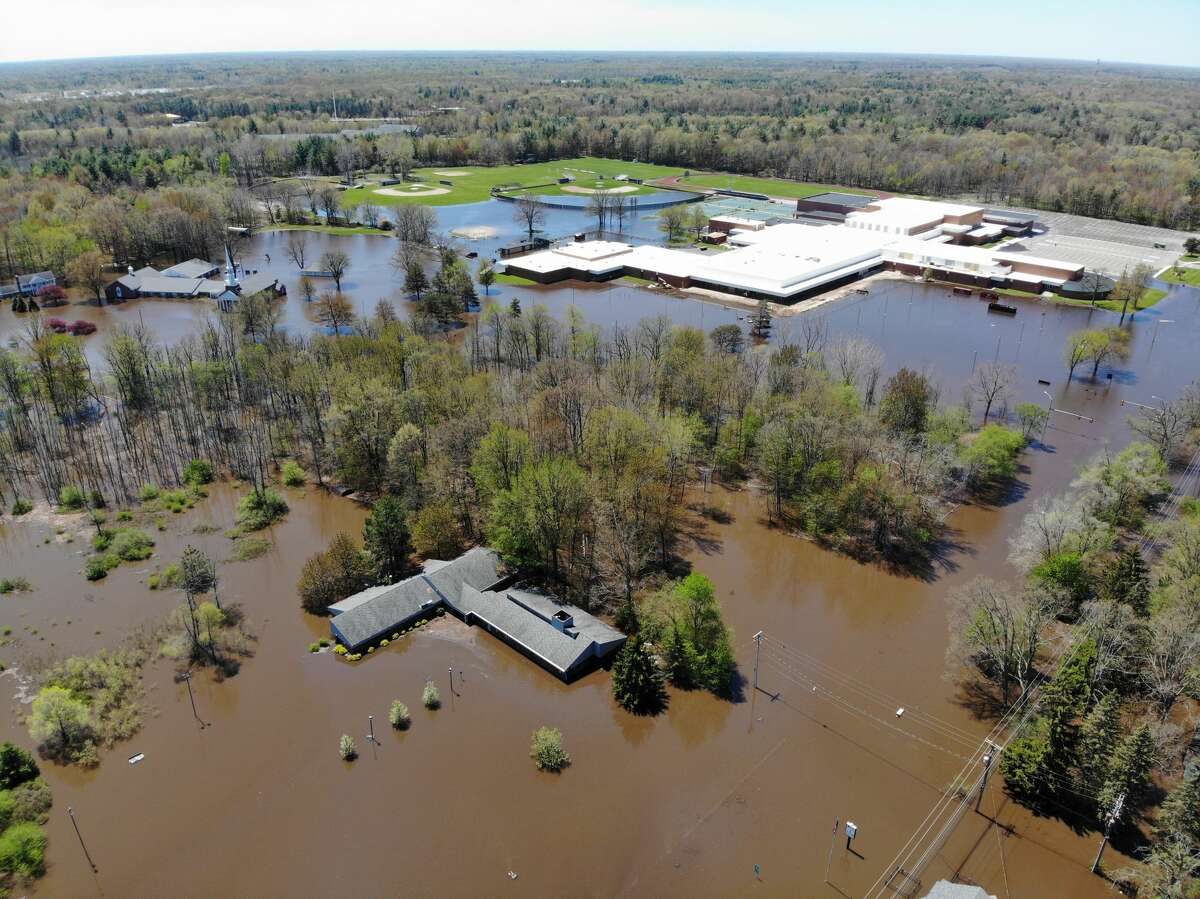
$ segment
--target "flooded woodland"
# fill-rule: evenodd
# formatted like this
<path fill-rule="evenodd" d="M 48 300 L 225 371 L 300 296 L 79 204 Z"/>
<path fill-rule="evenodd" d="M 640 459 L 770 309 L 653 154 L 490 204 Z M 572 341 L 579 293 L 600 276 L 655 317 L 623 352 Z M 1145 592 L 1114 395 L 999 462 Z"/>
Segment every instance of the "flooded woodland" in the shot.
<path fill-rule="evenodd" d="M 201 673 L 193 679 L 198 720 L 170 665 L 156 662 L 146 671 L 148 715 L 141 733 L 107 753 L 95 771 L 42 764 L 54 794 L 47 873 L 34 892 L 47 896 L 380 895 L 862 895 L 885 869 L 989 730 L 946 675 L 947 593 L 981 573 L 1013 581 L 1006 540 L 1035 497 L 1063 491 L 1082 462 L 1130 441 L 1123 402 L 1173 396 L 1199 374 L 1200 292 L 1182 287 L 1134 319 L 1131 357 L 1094 383 L 1081 372 L 1068 384 L 1061 350 L 1069 332 L 1117 323 L 1114 313 L 1021 301 L 1015 318 L 988 315 L 986 303 L 909 281 L 879 281 L 870 292 L 820 307 L 832 335 L 862 334 L 886 353 L 885 378 L 903 365 L 926 372 L 954 402 L 976 364 L 999 360 L 1019 367 L 1012 401 L 1048 402 L 1094 421 L 1057 414 L 1026 452 L 1013 489 L 991 505 L 967 504 L 952 512 L 950 542 L 925 577 L 900 574 L 839 555 L 766 522 L 766 499 L 752 488 L 692 487 L 684 554 L 717 587 L 747 689 L 737 702 L 673 689 L 669 711 L 656 718 L 635 717 L 616 705 L 603 669 L 567 686 L 480 630 L 445 617 L 355 664 L 307 648 L 329 624 L 300 610 L 294 586 L 302 564 L 340 530 L 357 534 L 367 511 L 353 502 L 314 488 L 287 490 L 291 513 L 266 533 L 272 549 L 259 559 L 221 564 L 222 600 L 240 604 L 257 641 L 237 676 L 218 682 Z M 0 598 L 0 623 L 14 629 L 0 686 L 5 702 L 0 738 L 28 744 L 21 717 L 20 668 L 32 660 L 95 651 L 163 618 L 179 597 L 147 588 L 147 575 L 193 542 L 219 560 L 228 559 L 237 490 L 219 484 L 193 509 L 169 519 L 150 561 L 122 566 L 96 584 L 81 577 L 87 535 L 68 544 L 45 519 L 0 524 L 0 572 L 29 578 L 34 591 Z M 972 880 L 1001 896 L 1102 896 L 1112 887 L 1088 872 L 1100 835 L 1032 814 L 1007 799 L 999 776 L 922 873 L 924 889 L 941 876 Z M 707 329 L 745 317 L 744 310 L 619 284 L 493 288 L 503 302 L 541 303 L 560 316 L 571 303 L 602 327 L 660 314 Z M 102 324 L 86 345 L 95 366 L 112 325 L 138 317 L 166 341 L 189 333 L 206 310 L 183 302 L 144 300 L 111 307 L 76 306 L 71 314 Z M 368 313 L 379 298 L 399 298 L 388 238 L 311 236 L 314 256 L 334 240 L 353 255 L 345 292 Z M 573 764 L 560 776 L 537 772 L 528 757 L 529 733 L 542 723 L 560 727 Z M 513 228 L 491 203 L 443 210 L 443 225 L 496 224 L 503 242 Z M 242 253 L 245 260 L 283 261 L 283 233 L 265 233 Z M 283 325 L 310 329 L 312 320 L 290 273 Z M 413 726 L 402 734 L 386 726 L 387 705 L 398 697 L 413 710 Z M 760 658 L 759 690 L 752 689 L 756 631 L 789 648 Z M 829 839 L 835 818 L 859 825 L 853 853 Z M 342 732 L 358 739 L 362 757 L 348 765 L 333 751 Z M 443 708 L 428 712 L 418 699 L 427 678 L 442 686 Z M 1106 864 L 1119 868 L 1136 842 L 1117 838 Z M 778 319 L 772 340 L 783 340 L 802 318 Z M 97 871 L 92 871 L 65 809 L 70 806 Z M 22 327 L 8 311 L 0 315 L 0 337 Z M 367 716 L 375 715 L 379 746 L 366 742 Z M 451 689 L 448 668 L 463 674 Z"/>

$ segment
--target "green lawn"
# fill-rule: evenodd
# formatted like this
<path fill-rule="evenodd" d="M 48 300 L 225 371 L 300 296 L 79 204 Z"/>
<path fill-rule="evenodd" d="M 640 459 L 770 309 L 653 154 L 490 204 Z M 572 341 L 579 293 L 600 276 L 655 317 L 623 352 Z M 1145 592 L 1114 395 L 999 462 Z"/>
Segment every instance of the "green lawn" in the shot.
<path fill-rule="evenodd" d="M 759 193 L 774 197 L 803 198 L 821 193 L 833 191 L 869 195 L 867 191 L 842 188 L 835 185 L 819 184 L 794 181 L 783 179 L 721 174 L 693 174 L 683 181 L 680 186 L 693 186 L 709 188 L 717 188 Z"/>
<path fill-rule="evenodd" d="M 517 188 L 551 184 L 543 193 L 553 193 L 559 177 L 574 176 L 576 184 L 593 187 L 598 178 L 611 179 L 619 174 L 646 179 L 660 178 L 682 174 L 683 169 L 599 158 L 578 158 L 544 163 L 492 167 L 469 165 L 415 169 L 411 176 L 431 188 L 446 189 L 448 193 L 422 196 L 390 196 L 378 193 L 376 187 L 354 189 L 342 193 L 342 203 L 348 205 L 368 202 L 380 205 L 393 205 L 412 202 L 431 206 L 450 205 L 478 202 L 490 199 L 492 187 Z M 459 176 L 440 174 L 438 172 L 467 172 Z M 442 181 L 450 181 L 452 186 L 443 185 Z M 393 185 L 399 189 L 409 185 Z"/>
<path fill-rule="evenodd" d="M 1176 284 L 1183 284 L 1195 287 L 1200 287 L 1200 268 L 1183 268 L 1179 270 L 1180 274 L 1176 275 L 1176 269 L 1169 268 L 1160 275 L 1161 280 Z"/>
<path fill-rule="evenodd" d="M 535 285 L 538 283 L 531 280 L 520 276 L 503 273 L 497 273 L 495 283 L 500 284 L 504 284 L 520 286 L 528 286 Z"/>
<path fill-rule="evenodd" d="M 528 194 L 538 196 L 588 196 L 588 194 L 566 189 L 572 187 L 586 188 L 596 190 L 610 190 L 614 188 L 630 187 L 635 189 L 620 191 L 627 196 L 635 196 L 658 193 L 662 193 L 655 188 L 643 185 L 632 185 L 624 182 L 607 179 L 598 179 L 586 176 L 581 177 L 577 176 L 575 181 L 570 184 L 563 185 L 555 184 L 516 191 L 505 191 L 510 194 Z"/>
<path fill-rule="evenodd" d="M 1137 306 L 1138 311 L 1150 308 L 1166 296 L 1167 292 L 1156 288 L 1146 288 Z M 1120 313 L 1125 305 L 1122 300 L 1105 299 L 1095 302 L 1096 307 Z M 1092 306 L 1092 301 L 1087 299 L 1066 298 L 1054 295 L 1053 300 L 1055 302 L 1073 306 L 1087 308 Z M 1131 312 L 1135 311 L 1131 305 L 1127 311 Z"/>

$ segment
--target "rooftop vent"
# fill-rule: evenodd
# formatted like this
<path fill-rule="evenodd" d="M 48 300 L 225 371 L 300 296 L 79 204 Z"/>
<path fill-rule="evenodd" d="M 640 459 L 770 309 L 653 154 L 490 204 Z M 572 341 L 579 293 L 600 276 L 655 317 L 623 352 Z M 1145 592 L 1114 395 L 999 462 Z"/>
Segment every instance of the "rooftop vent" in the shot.
<path fill-rule="evenodd" d="M 551 622 L 556 629 L 563 631 L 573 626 L 573 618 L 571 614 L 564 610 L 559 609 L 552 617 Z"/>

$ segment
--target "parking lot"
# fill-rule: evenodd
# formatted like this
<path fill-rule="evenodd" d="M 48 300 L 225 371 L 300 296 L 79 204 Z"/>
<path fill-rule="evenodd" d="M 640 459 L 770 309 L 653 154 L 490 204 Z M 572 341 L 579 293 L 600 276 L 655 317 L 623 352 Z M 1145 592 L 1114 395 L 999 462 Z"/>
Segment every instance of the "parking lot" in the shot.
<path fill-rule="evenodd" d="M 1183 252 L 1183 243 L 1188 234 L 1161 228 L 1096 219 L 1060 213 L 1022 209 L 1018 211 L 1035 214 L 1046 230 L 1007 246 L 1006 250 L 1025 251 L 1042 256 L 1082 264 L 1091 270 L 1098 270 L 1115 277 L 1141 263 L 1151 265 L 1156 272 L 1170 264 Z M 1165 249 L 1155 248 L 1156 243 L 1165 245 Z"/>

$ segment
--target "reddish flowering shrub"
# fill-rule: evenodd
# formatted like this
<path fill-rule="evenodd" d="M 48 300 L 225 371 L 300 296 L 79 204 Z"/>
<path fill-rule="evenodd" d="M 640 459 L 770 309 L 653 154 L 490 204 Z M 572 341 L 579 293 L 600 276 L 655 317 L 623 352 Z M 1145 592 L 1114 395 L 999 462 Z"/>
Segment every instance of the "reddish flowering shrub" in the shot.
<path fill-rule="evenodd" d="M 97 328 L 96 324 L 92 322 L 84 320 L 77 320 L 68 327 L 70 333 L 76 336 L 88 335 L 96 332 Z"/>
<path fill-rule="evenodd" d="M 46 285 L 38 290 L 37 295 L 40 305 L 45 306 L 57 306 L 65 304 L 68 296 L 66 290 L 60 286 L 56 285 Z"/>
<path fill-rule="evenodd" d="M 45 326 L 56 333 L 65 333 L 68 329 L 68 323 L 60 318 L 53 317 L 47 319 L 45 322 Z"/>

